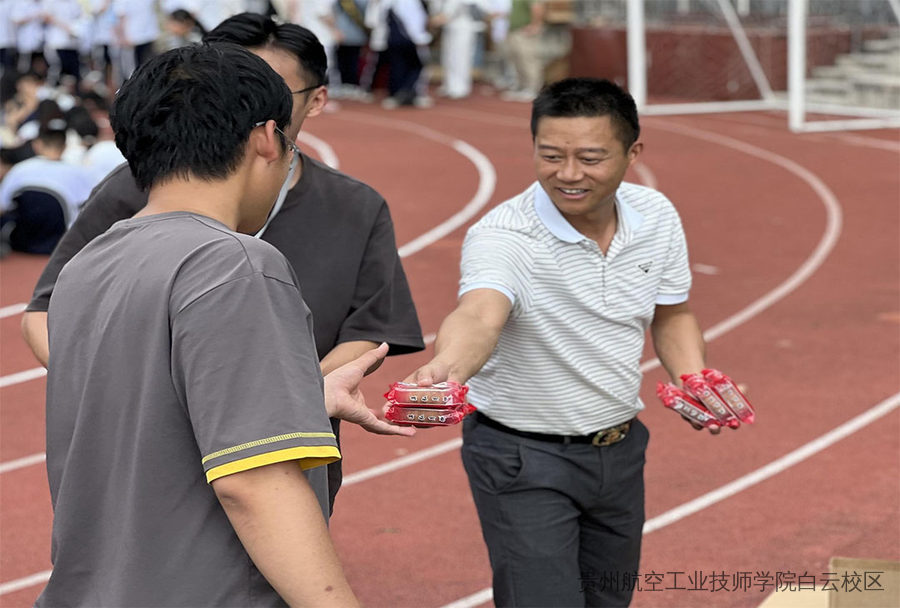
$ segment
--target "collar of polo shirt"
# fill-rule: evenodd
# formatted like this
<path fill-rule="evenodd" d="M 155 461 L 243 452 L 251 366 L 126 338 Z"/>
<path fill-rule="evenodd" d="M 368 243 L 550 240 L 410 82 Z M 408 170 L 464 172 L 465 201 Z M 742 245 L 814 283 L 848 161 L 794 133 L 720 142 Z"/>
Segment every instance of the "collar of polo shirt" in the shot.
<path fill-rule="evenodd" d="M 554 236 L 565 242 L 576 243 L 587 238 L 573 227 L 565 218 L 557 208 L 539 182 L 535 182 L 533 186 L 534 194 L 534 208 L 540 220 Z M 644 216 L 630 205 L 616 197 L 618 216 L 621 220 L 622 228 L 626 234 L 636 232 L 643 224 Z"/>

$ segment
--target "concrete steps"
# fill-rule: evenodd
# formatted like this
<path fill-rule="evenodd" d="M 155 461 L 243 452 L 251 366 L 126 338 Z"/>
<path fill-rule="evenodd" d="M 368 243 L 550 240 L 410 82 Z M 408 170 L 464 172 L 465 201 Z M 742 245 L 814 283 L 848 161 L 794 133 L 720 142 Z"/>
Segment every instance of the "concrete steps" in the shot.
<path fill-rule="evenodd" d="M 900 36 L 865 41 L 862 51 L 845 54 L 838 57 L 834 65 L 817 67 L 812 70 L 812 77 L 806 81 L 806 97 L 809 102 L 834 104 L 867 108 L 892 109 L 900 110 Z"/>

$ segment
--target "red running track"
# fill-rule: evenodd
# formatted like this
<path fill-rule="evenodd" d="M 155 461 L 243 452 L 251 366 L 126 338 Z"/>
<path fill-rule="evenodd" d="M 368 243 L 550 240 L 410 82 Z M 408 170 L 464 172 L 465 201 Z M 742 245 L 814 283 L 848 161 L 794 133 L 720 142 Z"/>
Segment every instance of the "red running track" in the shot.
<path fill-rule="evenodd" d="M 900 366 L 900 162 L 898 131 L 795 135 L 788 133 L 784 114 L 756 113 L 643 119 L 645 151 L 629 180 L 654 184 L 675 202 L 684 220 L 695 271 L 692 305 L 709 337 L 709 362 L 750 385 L 759 420 L 755 425 L 714 437 L 695 432 L 658 404 L 651 390 L 663 372 L 649 364 L 642 394 L 648 409 L 641 416 L 652 432 L 646 472 L 648 523 L 635 606 L 756 606 L 773 590 L 765 578 L 779 572 L 822 579 L 832 555 L 900 560 Z M 481 97 L 463 102 L 440 102 L 431 111 L 390 111 L 346 102 L 339 111 L 307 122 L 308 131 L 332 147 L 342 169 L 376 187 L 390 202 L 401 246 L 449 219 L 482 193 L 488 203 L 463 226 L 403 259 L 425 333 L 433 333 L 454 305 L 460 247 L 465 228 L 490 207 L 521 191 L 533 179 L 527 106 Z M 351 582 L 364 604 L 371 606 L 443 606 L 489 588 L 490 569 L 458 453 L 458 428 L 421 431 L 415 439 L 383 438 L 347 429 L 343 445 L 348 483 L 339 496 L 331 529 Z M 6 385 L 10 375 L 36 367 L 18 333 L 19 314 L 0 319 L 0 569 L 0 606 L 29 606 L 42 588 L 41 573 L 49 569 L 50 508 L 44 468 L 40 462 L 14 468 L 19 459 L 43 453 L 43 378 Z M 45 259 L 15 255 L 0 262 L 0 308 L 26 301 Z M 428 360 L 429 352 L 391 359 L 366 382 L 366 397 L 377 404 L 387 385 Z M 474 164 L 481 153 L 496 174 L 495 189 L 484 192 L 491 168 Z M 483 594 L 463 606 L 486 602 Z"/>

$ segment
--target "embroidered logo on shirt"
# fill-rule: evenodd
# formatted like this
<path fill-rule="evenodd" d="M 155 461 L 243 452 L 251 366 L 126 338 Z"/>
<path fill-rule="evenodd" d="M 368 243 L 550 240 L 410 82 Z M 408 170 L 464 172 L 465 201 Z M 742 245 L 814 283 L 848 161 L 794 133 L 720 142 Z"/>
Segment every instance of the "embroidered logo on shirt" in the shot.
<path fill-rule="evenodd" d="M 642 270 L 645 274 L 648 273 L 651 267 L 653 262 L 649 261 L 638 265 L 638 268 Z"/>

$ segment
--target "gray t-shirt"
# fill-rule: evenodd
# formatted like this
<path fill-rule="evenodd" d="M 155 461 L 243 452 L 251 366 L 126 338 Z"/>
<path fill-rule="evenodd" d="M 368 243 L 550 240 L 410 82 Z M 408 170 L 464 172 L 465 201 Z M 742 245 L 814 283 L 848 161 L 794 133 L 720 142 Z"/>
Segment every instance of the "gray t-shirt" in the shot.
<path fill-rule="evenodd" d="M 222 476 L 276 462 L 295 460 L 306 470 L 340 458 L 324 406 L 322 380 L 312 334 L 311 318 L 286 259 L 266 242 L 232 232 L 214 220 L 182 211 L 120 221 L 82 250 L 62 269 L 49 310 L 50 358 L 47 395 L 47 464 L 54 515 L 52 542 L 53 575 L 36 605 L 149 606 L 279 606 L 284 604 L 249 559 L 208 482 Z M 309 477 L 325 514 L 328 506 L 324 466 Z"/>

